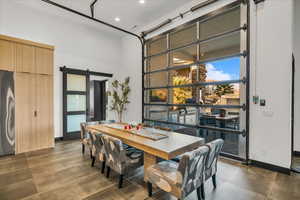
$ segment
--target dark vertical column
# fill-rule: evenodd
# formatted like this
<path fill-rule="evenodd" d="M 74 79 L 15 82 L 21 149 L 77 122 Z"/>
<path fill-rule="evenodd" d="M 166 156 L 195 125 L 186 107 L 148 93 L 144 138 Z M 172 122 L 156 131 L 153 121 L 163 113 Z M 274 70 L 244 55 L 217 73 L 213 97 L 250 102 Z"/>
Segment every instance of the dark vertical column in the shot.
<path fill-rule="evenodd" d="M 106 80 L 104 81 L 95 81 L 94 84 L 94 119 L 97 121 L 106 120 Z"/>
<path fill-rule="evenodd" d="M 101 88 L 102 94 L 101 98 L 102 112 L 101 111 L 102 115 L 102 120 L 106 120 L 106 81 L 103 81 L 101 84 Z"/>
<path fill-rule="evenodd" d="M 89 70 L 87 70 L 86 77 L 86 121 L 91 121 L 90 116 L 90 75 Z"/>
<path fill-rule="evenodd" d="M 14 86 L 14 81 L 13 72 L 1 71 L 0 72 L 0 156 L 14 154 L 15 152 L 15 107 Z"/>
<path fill-rule="evenodd" d="M 63 113 L 62 111 L 63 119 L 63 138 L 67 137 L 67 97 L 66 93 L 67 89 L 67 72 L 64 71 L 63 74 Z"/>

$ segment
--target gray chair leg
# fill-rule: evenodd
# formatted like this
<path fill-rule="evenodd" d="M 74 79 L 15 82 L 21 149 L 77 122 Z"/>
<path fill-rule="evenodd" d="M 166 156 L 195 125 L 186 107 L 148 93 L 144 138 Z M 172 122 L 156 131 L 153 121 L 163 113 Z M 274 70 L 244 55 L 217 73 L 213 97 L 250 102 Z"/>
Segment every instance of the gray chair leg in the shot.
<path fill-rule="evenodd" d="M 214 188 L 218 187 L 217 186 L 216 181 L 216 174 L 212 176 L 212 180 Z"/>
<path fill-rule="evenodd" d="M 147 182 L 148 194 L 149 197 L 152 197 L 152 184 L 149 182 Z"/>
<path fill-rule="evenodd" d="M 123 175 L 120 175 L 119 178 L 119 183 L 118 188 L 121 189 L 122 188 L 123 180 Z"/>
<path fill-rule="evenodd" d="M 201 194 L 202 196 L 200 187 L 198 188 L 197 189 L 197 196 L 198 200 L 202 200 Z"/>
<path fill-rule="evenodd" d="M 205 199 L 205 192 L 204 183 L 200 186 L 201 192 L 201 196 L 203 200 Z"/>

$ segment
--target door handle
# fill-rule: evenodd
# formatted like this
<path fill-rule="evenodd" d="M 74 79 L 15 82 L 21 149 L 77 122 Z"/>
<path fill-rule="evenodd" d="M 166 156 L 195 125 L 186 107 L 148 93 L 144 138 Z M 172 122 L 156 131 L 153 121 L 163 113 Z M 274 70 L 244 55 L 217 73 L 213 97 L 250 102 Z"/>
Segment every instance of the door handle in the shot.
<path fill-rule="evenodd" d="M 37 111 L 34 111 L 34 117 L 37 117 Z"/>

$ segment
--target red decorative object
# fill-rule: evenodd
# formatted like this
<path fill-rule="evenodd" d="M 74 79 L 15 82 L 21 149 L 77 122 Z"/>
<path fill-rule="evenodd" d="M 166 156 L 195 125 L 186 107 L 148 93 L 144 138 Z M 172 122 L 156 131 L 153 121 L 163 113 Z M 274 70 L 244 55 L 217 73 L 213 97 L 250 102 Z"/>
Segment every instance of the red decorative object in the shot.
<path fill-rule="evenodd" d="M 136 128 L 138 130 L 142 129 L 141 128 L 141 125 L 137 125 Z"/>

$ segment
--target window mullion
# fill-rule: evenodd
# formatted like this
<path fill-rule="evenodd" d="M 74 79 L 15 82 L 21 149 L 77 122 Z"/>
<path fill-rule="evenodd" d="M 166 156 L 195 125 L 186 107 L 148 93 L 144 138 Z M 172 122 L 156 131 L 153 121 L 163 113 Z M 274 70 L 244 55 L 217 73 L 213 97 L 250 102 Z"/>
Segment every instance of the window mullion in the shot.
<path fill-rule="evenodd" d="M 170 92 L 171 88 L 168 88 L 167 91 L 167 102 L 169 105 L 171 96 L 172 93 Z M 169 69 L 167 72 L 167 86 L 170 86 L 170 77 L 171 79 L 170 73 L 171 73 Z M 166 39 L 167 37 L 167 50 L 171 49 L 170 48 L 170 35 L 168 32 Z M 166 68 L 168 68 L 170 65 L 170 53 L 168 50 L 167 57 L 167 64 Z M 169 108 L 168 106 L 167 113 L 167 120 L 169 123 L 170 119 L 170 113 Z"/>

